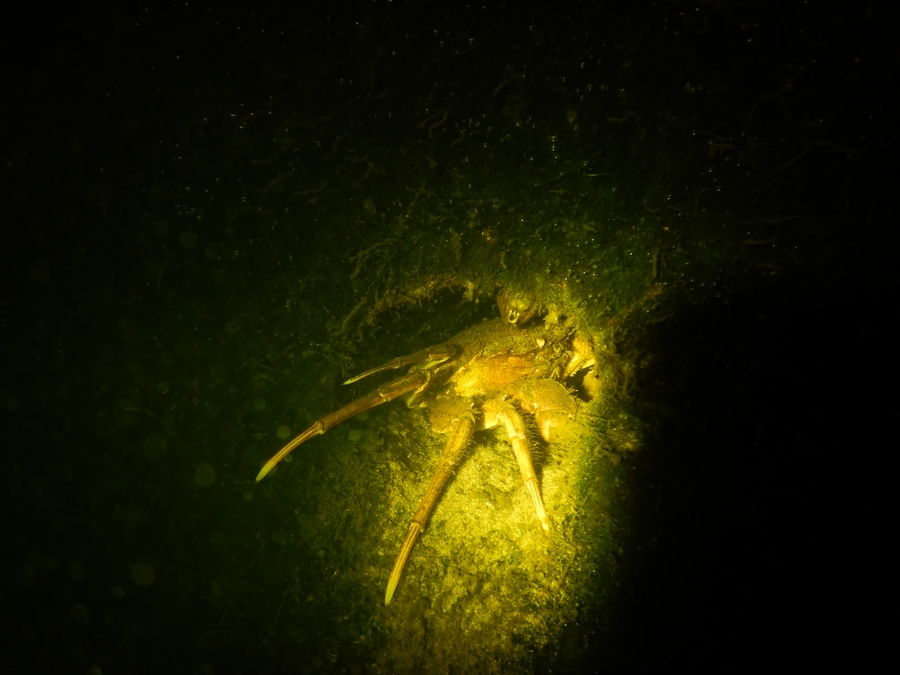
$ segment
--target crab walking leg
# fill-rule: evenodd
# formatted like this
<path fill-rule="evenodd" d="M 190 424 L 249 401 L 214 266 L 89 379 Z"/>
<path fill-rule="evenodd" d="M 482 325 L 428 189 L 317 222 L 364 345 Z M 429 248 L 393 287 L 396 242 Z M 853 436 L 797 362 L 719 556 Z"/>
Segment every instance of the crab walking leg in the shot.
<path fill-rule="evenodd" d="M 394 563 L 388 582 L 385 597 L 385 605 L 390 603 L 410 553 L 419 535 L 423 532 L 436 503 L 445 485 L 464 457 L 467 446 L 474 433 L 475 422 L 470 412 L 453 422 L 441 459 L 422 500 L 412 520 L 405 540 Z"/>
<path fill-rule="evenodd" d="M 495 412 L 497 420 L 503 423 L 519 466 L 526 489 L 531 497 L 537 516 L 542 528 L 545 532 L 550 530 L 550 524 L 544 508 L 532 460 L 524 422 L 521 416 L 511 403 L 504 401 L 498 405 Z"/>
<path fill-rule="evenodd" d="M 281 460 L 297 447 L 314 436 L 321 435 L 338 424 L 368 409 L 395 399 L 411 391 L 419 390 L 426 386 L 430 378 L 430 374 L 426 371 L 418 370 L 391 382 L 338 410 L 318 420 L 314 424 L 292 440 L 274 455 L 262 468 L 256 478 L 257 482 L 267 475 Z"/>

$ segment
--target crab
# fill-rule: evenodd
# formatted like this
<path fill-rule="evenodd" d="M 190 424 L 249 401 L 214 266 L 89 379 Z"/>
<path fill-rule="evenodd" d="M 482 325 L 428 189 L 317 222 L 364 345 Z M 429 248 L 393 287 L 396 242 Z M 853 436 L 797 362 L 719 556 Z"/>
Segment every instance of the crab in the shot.
<path fill-rule="evenodd" d="M 468 444 L 477 430 L 504 427 L 542 530 L 549 533 L 550 527 L 532 458 L 531 440 L 522 412 L 533 416 L 541 437 L 548 442 L 557 434 L 553 431 L 574 417 L 579 403 L 564 383 L 579 371 L 595 365 L 588 341 L 581 337 L 570 321 L 555 316 L 541 321 L 534 318 L 533 303 L 514 293 L 502 292 L 496 299 L 503 317 L 472 326 L 443 343 L 384 363 L 347 380 L 345 386 L 380 372 L 409 367 L 408 372 L 317 421 L 278 451 L 262 468 L 255 480 L 260 481 L 285 457 L 303 443 L 366 410 L 407 395 L 409 407 L 427 406 L 433 431 L 448 436 L 442 456 L 411 523 L 389 576 L 385 596 L 385 605 L 390 603 L 415 542 L 424 531 L 443 489 L 464 458 Z"/>

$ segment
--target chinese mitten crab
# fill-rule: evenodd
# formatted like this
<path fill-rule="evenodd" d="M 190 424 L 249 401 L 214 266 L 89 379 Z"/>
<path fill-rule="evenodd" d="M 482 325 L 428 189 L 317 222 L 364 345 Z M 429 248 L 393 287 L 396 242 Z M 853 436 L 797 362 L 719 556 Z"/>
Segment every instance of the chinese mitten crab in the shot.
<path fill-rule="evenodd" d="M 476 430 L 503 426 L 506 431 L 539 522 L 545 532 L 551 526 L 546 514 L 532 460 L 528 430 L 521 413 L 533 415 L 542 438 L 549 441 L 553 429 L 575 415 L 576 401 L 562 383 L 579 370 L 591 366 L 594 362 L 587 344 L 567 321 L 528 321 L 534 312 L 517 310 L 513 302 L 502 293 L 497 301 L 504 318 L 487 321 L 463 331 L 446 342 L 388 362 L 347 380 L 344 384 L 349 384 L 379 372 L 410 366 L 407 374 L 391 381 L 337 411 L 323 417 L 286 445 L 263 466 L 256 480 L 261 480 L 279 462 L 299 445 L 365 410 L 408 394 L 410 407 L 420 405 L 428 407 L 433 431 L 448 435 L 445 448 L 431 481 L 412 520 L 391 572 L 386 589 L 385 604 L 390 602 L 414 544 L 424 529 L 445 485 L 464 457 L 468 443 Z"/>

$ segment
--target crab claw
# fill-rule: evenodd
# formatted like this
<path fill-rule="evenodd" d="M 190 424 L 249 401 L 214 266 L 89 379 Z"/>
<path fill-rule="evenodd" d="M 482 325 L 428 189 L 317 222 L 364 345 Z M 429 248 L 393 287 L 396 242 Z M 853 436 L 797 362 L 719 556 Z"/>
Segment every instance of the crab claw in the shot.
<path fill-rule="evenodd" d="M 278 451 L 262 468 L 256 478 L 257 482 L 267 475 L 280 461 L 297 447 L 314 436 L 321 435 L 338 424 L 368 409 L 395 399 L 411 391 L 419 390 L 426 386 L 430 378 L 430 372 L 416 369 L 405 376 L 388 383 L 382 387 L 340 409 L 320 419 Z"/>
<path fill-rule="evenodd" d="M 454 355 L 456 349 L 450 345 L 442 344 L 415 353 L 404 357 L 399 357 L 348 379 L 341 384 L 349 385 L 371 375 L 388 370 L 393 370 L 409 365 L 415 365 L 417 369 L 428 370 L 446 361 Z"/>

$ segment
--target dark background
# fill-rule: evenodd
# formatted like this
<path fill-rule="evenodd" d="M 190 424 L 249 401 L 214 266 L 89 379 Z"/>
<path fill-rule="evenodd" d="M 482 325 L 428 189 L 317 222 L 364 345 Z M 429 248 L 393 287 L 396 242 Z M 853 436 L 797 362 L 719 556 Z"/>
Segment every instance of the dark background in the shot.
<path fill-rule="evenodd" d="M 632 477 L 632 511 L 613 610 L 586 608 L 559 646 L 507 670 L 569 672 L 735 671 L 749 667 L 866 669 L 878 660 L 890 615 L 889 457 L 893 455 L 896 290 L 895 236 L 898 25 L 889 3 L 509 3 L 367 2 L 315 7 L 84 3 L 53 11 L 18 6 L 3 22 L 1 392 L 4 474 L 3 668 L 9 672 L 378 672 L 341 640 L 308 647 L 309 662 L 283 655 L 283 643 L 251 635 L 212 646 L 196 635 L 234 630 L 233 615 L 257 616 L 250 600 L 223 610 L 202 593 L 205 550 L 192 544 L 193 520 L 211 508 L 186 488 L 170 492 L 162 478 L 189 454 L 252 477 L 264 451 L 242 454 L 250 433 L 228 425 L 227 385 L 249 383 L 237 362 L 263 361 L 287 343 L 274 341 L 285 300 L 304 311 L 307 343 L 330 330 L 325 296 L 345 314 L 385 277 L 350 277 L 350 255 L 389 236 L 399 276 L 458 267 L 448 238 L 424 216 L 399 223 L 429 162 L 425 215 L 446 211 L 464 224 L 471 202 L 514 201 L 529 224 L 566 215 L 545 237 L 545 253 L 520 263 L 522 274 L 543 274 L 547 259 L 576 275 L 591 236 L 578 219 L 586 212 L 611 213 L 597 237 L 605 255 L 653 257 L 655 278 L 664 288 L 657 314 L 634 320 L 619 346 L 639 374 L 632 412 L 644 425 L 644 446 L 624 461 Z M 132 592 L 127 576 L 146 555 L 179 575 L 179 583 Z M 158 409 L 159 434 L 180 437 L 163 458 L 129 431 Z M 478 260 L 492 237 L 460 224 L 464 260 Z M 249 534 L 259 526 L 239 507 L 243 486 L 234 490 L 234 512 L 219 512 Z M 520 243 L 531 231 L 506 214 L 498 226 Z M 369 222 L 342 216 L 377 194 Z M 326 635 L 336 618 L 324 610 L 318 630 Z M 629 305 L 624 280 L 616 289 L 618 308 Z M 123 586 L 133 602 L 123 603 L 109 590 Z M 270 327 L 250 330 L 251 313 Z M 322 375 L 311 370 L 296 388 Z"/>

